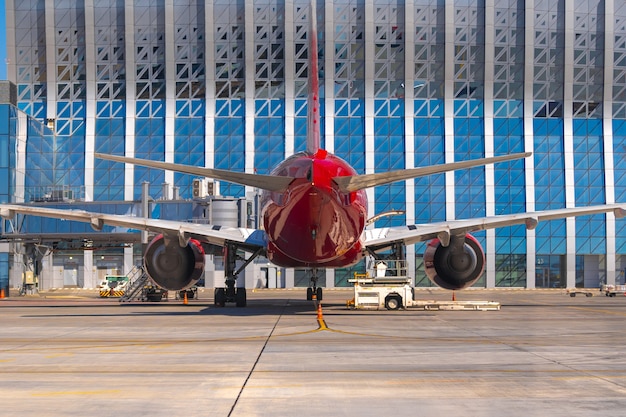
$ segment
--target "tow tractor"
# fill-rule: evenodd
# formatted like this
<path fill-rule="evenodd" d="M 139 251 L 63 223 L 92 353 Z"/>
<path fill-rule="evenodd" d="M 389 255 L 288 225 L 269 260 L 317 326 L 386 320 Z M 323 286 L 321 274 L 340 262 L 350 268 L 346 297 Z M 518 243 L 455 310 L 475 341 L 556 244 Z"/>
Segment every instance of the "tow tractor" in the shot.
<path fill-rule="evenodd" d="M 127 276 L 107 275 L 101 282 L 99 286 L 99 294 L 101 298 L 110 297 L 122 297 L 126 292 L 129 283 L 129 279 Z"/>
<path fill-rule="evenodd" d="M 427 310 L 500 310 L 500 303 L 491 301 L 449 301 L 415 300 L 415 292 L 411 284 L 411 278 L 406 275 L 407 268 L 405 260 L 379 260 L 374 263 L 373 271 L 368 271 L 364 273 L 354 273 L 354 278 L 348 281 L 354 283 L 354 298 L 346 303 L 349 309 L 369 309 L 378 310 L 382 309 L 393 310 L 412 308 Z"/>

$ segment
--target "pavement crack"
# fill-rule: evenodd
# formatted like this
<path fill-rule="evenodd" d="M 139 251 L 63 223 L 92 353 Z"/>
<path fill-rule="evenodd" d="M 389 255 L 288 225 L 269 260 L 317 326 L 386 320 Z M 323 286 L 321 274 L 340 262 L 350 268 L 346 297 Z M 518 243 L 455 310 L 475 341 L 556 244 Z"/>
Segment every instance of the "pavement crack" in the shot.
<path fill-rule="evenodd" d="M 228 414 L 228 417 L 232 415 L 247 385 L 247 384 L 255 370 L 271 338 L 277 327 L 277 326 L 283 315 L 288 305 L 289 307 L 289 299 L 287 301 L 281 310 L 270 332 L 266 338 L 264 343 L 258 354 L 256 359 L 247 376 Z"/>

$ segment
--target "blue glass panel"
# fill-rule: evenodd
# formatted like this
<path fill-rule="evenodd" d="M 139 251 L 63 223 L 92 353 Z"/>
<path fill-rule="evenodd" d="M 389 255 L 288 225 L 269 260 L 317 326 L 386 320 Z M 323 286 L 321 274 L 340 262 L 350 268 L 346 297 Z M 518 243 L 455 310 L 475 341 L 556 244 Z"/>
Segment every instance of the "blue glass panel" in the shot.
<path fill-rule="evenodd" d="M 432 117 L 430 118 L 414 118 L 414 125 L 415 137 L 414 166 L 419 167 L 445 163 L 445 154 L 444 149 L 445 139 L 443 134 L 444 130 L 444 118 Z M 415 179 L 415 218 L 417 223 L 422 223 L 445 220 L 445 174 L 437 174 Z"/>
<path fill-rule="evenodd" d="M 9 285 L 9 253 L 0 253 L 0 288 L 6 289 Z"/>
<path fill-rule="evenodd" d="M 565 220 L 554 220 L 546 222 L 540 222 L 536 229 L 536 253 L 559 254 L 566 254 L 566 224 Z"/>
<path fill-rule="evenodd" d="M 9 146 L 9 138 L 8 134 L 4 134 L 0 133 L 0 167 L 9 167 L 10 154 L 14 153 L 10 151 Z"/>
<path fill-rule="evenodd" d="M 135 123 L 135 156 L 138 158 L 160 161 L 165 161 L 165 133 L 164 104 L 162 100 L 153 100 L 149 101 L 137 101 L 136 106 L 138 116 Z M 141 196 L 141 184 L 145 182 L 150 182 L 149 193 L 151 197 L 157 199 L 161 197 L 162 189 L 162 185 L 165 181 L 164 170 L 159 170 L 135 166 L 134 171 L 134 198 L 138 200 Z"/>
<path fill-rule="evenodd" d="M 225 169 L 239 171 L 244 171 L 245 167 L 245 137 L 244 100 L 238 99 L 233 100 L 216 100 L 216 107 L 215 130 L 215 154 L 214 167 L 221 169 Z M 222 195 L 240 197 L 244 195 L 245 189 L 243 186 L 227 183 L 220 183 L 220 190 Z"/>
<path fill-rule="evenodd" d="M 335 126 L 335 136 L 334 138 L 335 154 L 344 159 L 360 173 L 364 173 L 365 167 L 365 147 L 364 136 L 363 101 L 354 99 L 356 100 L 336 100 L 336 117 L 334 118 Z"/>
<path fill-rule="evenodd" d="M 455 171 L 455 196 L 456 202 L 455 206 L 456 214 L 456 218 L 469 218 L 485 216 L 485 182 L 484 167 L 471 168 L 473 169 Z M 484 141 L 483 120 L 480 118 L 455 118 L 454 122 L 455 140 L 455 160 L 458 161 L 475 159 L 484 157 Z"/>
<path fill-rule="evenodd" d="M 194 166 L 204 166 L 205 143 L 204 132 L 204 119 L 199 117 L 191 118 L 181 117 L 177 117 L 175 123 L 175 149 L 174 162 Z M 185 174 L 175 173 L 175 184 L 179 189 L 179 195 L 183 198 L 192 198 L 192 184 L 194 176 Z"/>
<path fill-rule="evenodd" d="M 0 104 L 0 135 L 5 135 L 9 134 L 9 106 L 5 104 Z M 0 148 L 0 150 L 4 149 L 5 148 Z"/>

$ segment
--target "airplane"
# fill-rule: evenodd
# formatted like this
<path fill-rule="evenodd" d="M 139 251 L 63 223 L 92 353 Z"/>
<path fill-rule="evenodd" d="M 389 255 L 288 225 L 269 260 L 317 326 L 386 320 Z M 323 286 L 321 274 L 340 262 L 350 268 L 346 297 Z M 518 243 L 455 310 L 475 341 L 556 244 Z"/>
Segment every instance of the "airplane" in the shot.
<path fill-rule="evenodd" d="M 307 291 L 307 299 L 323 299 L 322 289 L 317 286 L 317 271 L 322 268 L 344 268 L 355 264 L 368 255 L 381 260 L 391 250 L 392 256 L 401 259 L 406 245 L 429 241 L 424 254 L 425 272 L 431 281 L 442 288 L 457 290 L 473 285 L 483 273 L 485 262 L 484 250 L 471 232 L 521 224 L 532 230 L 541 221 L 612 212 L 619 218 L 626 216 L 626 205 L 619 204 L 579 207 L 381 228 L 366 229 L 368 221 L 366 189 L 386 184 L 444 172 L 527 158 L 531 153 L 521 153 L 370 174 L 360 174 L 344 160 L 321 147 L 317 29 L 315 5 L 312 1 L 311 12 L 306 150 L 288 157 L 267 175 L 191 166 L 96 153 L 94 157 L 111 161 L 179 172 L 244 185 L 262 190 L 261 203 L 262 229 L 253 229 L 144 218 L 13 204 L 0 204 L 0 217 L 11 220 L 18 213 L 90 223 L 99 232 L 105 224 L 158 233 L 148 245 L 144 254 L 145 271 L 157 285 L 168 290 L 179 291 L 193 286 L 203 275 L 206 249 L 215 246 L 224 248 L 225 287 L 215 288 L 214 302 L 217 307 L 233 301 L 239 308 L 247 305 L 246 287 L 236 287 L 237 276 L 255 258 L 262 255 L 277 266 L 289 268 L 306 268 L 312 271 L 311 284 Z M 252 254 L 238 267 L 242 252 Z"/>

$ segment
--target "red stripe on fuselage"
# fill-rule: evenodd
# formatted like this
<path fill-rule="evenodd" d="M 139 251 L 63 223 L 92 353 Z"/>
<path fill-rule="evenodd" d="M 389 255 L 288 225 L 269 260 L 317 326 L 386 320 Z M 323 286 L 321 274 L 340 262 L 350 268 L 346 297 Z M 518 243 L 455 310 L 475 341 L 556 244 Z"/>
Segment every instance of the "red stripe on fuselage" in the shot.
<path fill-rule="evenodd" d="M 332 178 L 337 176 L 356 175 L 354 169 L 342 159 L 321 150 L 312 155 L 308 153 L 299 153 L 287 159 L 273 171 L 273 175 L 285 175 L 295 178 L 285 193 L 266 192 L 263 197 L 263 224 L 268 237 L 268 258 L 275 264 L 286 267 L 301 267 L 346 266 L 358 262 L 362 256 L 360 238 L 365 225 L 367 201 L 364 191 L 345 194 L 337 190 Z"/>

